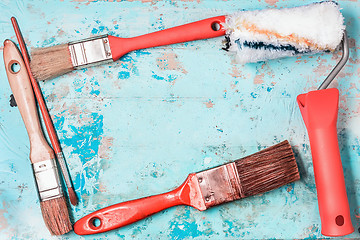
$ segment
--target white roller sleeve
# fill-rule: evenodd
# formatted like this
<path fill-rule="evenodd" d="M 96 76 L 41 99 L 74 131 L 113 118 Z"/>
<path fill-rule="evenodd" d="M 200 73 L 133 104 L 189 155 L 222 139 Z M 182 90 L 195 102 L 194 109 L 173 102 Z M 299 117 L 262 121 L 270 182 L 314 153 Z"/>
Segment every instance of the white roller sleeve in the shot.
<path fill-rule="evenodd" d="M 337 3 L 330 1 L 321 2 L 293 8 L 275 9 L 269 9 L 253 11 L 241 11 L 227 17 L 225 27 L 230 40 L 230 51 L 236 52 L 239 62 L 243 63 L 260 61 L 299 54 L 315 53 L 328 50 L 333 52 L 341 41 L 345 28 L 344 23 L 344 19 L 340 11 L 340 7 Z"/>

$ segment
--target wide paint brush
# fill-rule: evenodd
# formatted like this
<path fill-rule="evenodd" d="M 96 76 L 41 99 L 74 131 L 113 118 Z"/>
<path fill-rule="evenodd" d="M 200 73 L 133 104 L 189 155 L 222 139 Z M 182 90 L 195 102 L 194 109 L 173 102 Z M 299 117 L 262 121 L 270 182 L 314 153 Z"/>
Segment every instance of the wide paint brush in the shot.
<path fill-rule="evenodd" d="M 253 11 L 241 11 L 231 15 L 215 17 L 131 38 L 123 38 L 107 35 L 95 37 L 45 48 L 35 49 L 31 54 L 31 68 L 37 81 L 51 79 L 74 70 L 115 61 L 128 52 L 141 49 L 222 36 L 226 34 L 226 45 L 225 49 L 236 52 L 239 62 L 244 63 L 302 54 L 310 54 L 325 51 L 333 51 L 342 39 L 343 19 L 336 2 L 325 1 L 293 8 L 275 9 L 269 9 Z"/>
<path fill-rule="evenodd" d="M 100 233 L 122 227 L 140 220 L 158 212 L 177 205 L 188 205 L 202 211 L 220 204 L 263 193 L 282 186 L 297 180 L 300 178 L 296 162 L 291 147 L 287 140 L 283 142 L 246 157 L 224 165 L 196 173 L 190 174 L 186 180 L 181 186 L 170 192 L 121 203 L 101 209 L 86 216 L 77 221 L 74 226 L 75 233 L 82 235 Z"/>
<path fill-rule="evenodd" d="M 22 56 L 13 42 L 9 40 L 5 40 L 4 45 L 4 61 L 8 80 L 28 134 L 30 142 L 30 158 L 36 182 L 37 189 L 40 200 L 40 205 L 45 224 L 50 232 L 55 235 L 62 235 L 72 230 L 72 228 L 67 207 L 66 200 L 63 194 L 62 190 L 54 153 L 52 149 L 48 144 L 42 132 L 32 88 Z M 16 72 L 15 65 L 21 68 Z"/>

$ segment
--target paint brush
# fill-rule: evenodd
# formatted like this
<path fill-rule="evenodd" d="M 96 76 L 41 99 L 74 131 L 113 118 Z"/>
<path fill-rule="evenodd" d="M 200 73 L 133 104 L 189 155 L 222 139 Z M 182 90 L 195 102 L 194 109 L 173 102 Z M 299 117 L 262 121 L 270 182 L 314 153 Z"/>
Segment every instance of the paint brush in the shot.
<path fill-rule="evenodd" d="M 99 233 L 111 230 L 128 225 L 168 208 L 179 205 L 188 205 L 202 211 L 220 204 L 248 197 L 266 192 L 282 186 L 297 180 L 300 178 L 295 158 L 290 145 L 287 140 L 283 142 L 246 157 L 224 165 L 196 173 L 190 174 L 186 180 L 181 186 L 170 192 L 130 201 L 117 204 L 96 211 L 78 220 L 74 225 L 74 232 L 80 235 L 85 235 Z"/>
<path fill-rule="evenodd" d="M 60 180 L 53 150 L 48 144 L 42 132 L 40 122 L 38 116 L 36 104 L 30 81 L 26 69 L 23 59 L 15 44 L 9 40 L 5 40 L 3 53 L 5 66 L 8 79 L 19 110 L 25 125 L 30 141 L 30 160 L 32 164 L 33 171 L 40 200 L 40 205 L 45 224 L 50 232 L 55 235 L 62 235 L 72 230 L 72 226 L 69 218 L 69 214 L 65 198 L 62 191 Z M 20 69 L 17 71 L 15 67 L 16 64 Z"/>
<path fill-rule="evenodd" d="M 337 4 L 331 0 L 293 8 L 275 9 L 268 9 L 253 11 L 241 11 L 230 15 L 214 17 L 159 31 L 131 38 L 123 38 L 107 35 L 95 37 L 60 45 L 32 50 L 31 68 L 37 81 L 51 79 L 74 70 L 115 61 L 128 52 L 136 50 L 222 36 L 226 35 L 225 49 L 236 53 L 238 60 L 242 63 L 259 61 L 295 55 L 315 53 L 325 51 L 333 51 L 340 42 L 342 37 L 343 19 Z"/>
<path fill-rule="evenodd" d="M 40 89 L 37 82 L 34 78 L 31 71 L 29 58 L 25 44 L 23 39 L 16 19 L 12 16 L 11 20 L 15 33 L 19 43 L 20 48 L 23 54 L 25 66 L 29 76 L 31 84 L 41 111 L 48 134 L 52 145 L 56 154 L 57 159 L 67 188 L 70 201 L 73 206 L 77 205 L 78 201 L 76 194 L 73 187 L 71 179 L 60 144 L 55 130 L 44 100 Z"/>

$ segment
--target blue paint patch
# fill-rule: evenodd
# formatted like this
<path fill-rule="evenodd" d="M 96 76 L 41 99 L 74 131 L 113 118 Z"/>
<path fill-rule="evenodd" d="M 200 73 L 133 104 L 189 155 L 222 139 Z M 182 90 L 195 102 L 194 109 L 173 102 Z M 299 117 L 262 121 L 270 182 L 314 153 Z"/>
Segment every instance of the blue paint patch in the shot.
<path fill-rule="evenodd" d="M 109 30 L 107 28 L 103 26 L 99 26 L 99 28 L 93 28 L 91 31 L 92 34 L 94 35 L 104 32 L 104 30 Z"/>
<path fill-rule="evenodd" d="M 316 239 L 317 237 L 318 235 L 319 237 L 320 231 L 320 230 L 318 226 L 319 225 L 315 225 L 315 224 L 308 228 L 309 231 L 308 236 L 309 237 L 303 238 L 306 239 Z"/>
<path fill-rule="evenodd" d="M 165 80 L 163 79 L 165 78 L 158 75 L 154 74 L 151 76 L 157 80 Z"/>
<path fill-rule="evenodd" d="M 284 90 L 281 94 L 282 96 L 291 97 L 291 94 L 287 93 L 286 89 L 285 92 Z"/>
<path fill-rule="evenodd" d="M 223 223 L 223 227 L 227 229 L 226 230 L 225 236 L 227 237 L 234 236 L 234 234 L 239 235 L 237 234 L 244 231 L 242 229 L 246 226 L 243 224 L 239 224 L 241 225 L 236 224 L 235 226 L 234 222 L 226 219 L 224 219 Z M 244 235 L 243 233 L 243 235 L 242 238 Z"/>
<path fill-rule="evenodd" d="M 43 41 L 42 46 L 47 46 L 55 42 L 56 38 L 55 40 L 55 37 L 50 37 L 52 38 L 49 38 Z"/>
<path fill-rule="evenodd" d="M 101 137 L 103 133 L 103 115 L 96 113 L 91 113 L 90 117 L 92 120 L 92 124 L 87 125 L 83 125 L 79 127 L 69 126 L 73 132 L 71 135 L 75 135 L 77 138 L 67 138 L 63 139 L 63 143 L 67 146 L 72 148 L 71 154 L 75 154 L 78 155 L 83 165 L 88 165 L 83 169 L 85 170 L 82 175 L 78 175 L 74 184 L 76 189 L 81 187 L 80 191 L 83 193 L 86 192 L 84 188 L 87 178 L 94 178 L 98 179 L 99 175 L 99 170 L 100 164 L 96 161 L 94 161 L 94 164 L 88 164 L 89 161 L 92 160 L 98 156 L 97 154 L 99 149 Z M 63 127 L 56 124 L 56 129 L 60 129 Z M 86 151 L 83 150 L 86 149 Z"/>
<path fill-rule="evenodd" d="M 137 58 L 143 55 L 149 55 L 152 53 L 147 50 L 138 50 L 134 52 Z"/>
<path fill-rule="evenodd" d="M 99 34 L 97 33 L 99 32 L 98 29 L 94 28 L 93 28 L 91 32 L 93 35 Z"/>
<path fill-rule="evenodd" d="M 75 91 L 78 92 L 82 92 L 82 90 L 84 86 L 84 85 L 78 88 L 75 88 Z"/>
<path fill-rule="evenodd" d="M 9 166 L 11 172 L 16 173 L 16 171 L 14 163 L 10 163 Z"/>
<path fill-rule="evenodd" d="M 191 216 L 189 207 L 183 207 L 185 212 L 183 215 L 181 215 L 179 220 L 174 220 L 170 222 L 170 226 L 169 227 L 171 232 L 169 235 L 170 239 L 186 239 L 190 236 L 193 238 L 197 237 L 202 236 L 202 232 L 200 230 L 199 232 L 199 227 L 197 223 L 193 217 Z"/>
<path fill-rule="evenodd" d="M 172 75 L 168 75 L 167 77 L 160 76 L 156 74 L 153 72 L 154 74 L 153 73 L 152 77 L 157 80 L 162 80 L 167 82 L 171 82 L 177 79 L 177 77 Z"/>
<path fill-rule="evenodd" d="M 258 93 L 251 92 L 251 94 L 250 94 L 252 98 L 256 99 L 259 95 Z"/>
<path fill-rule="evenodd" d="M 130 77 L 130 73 L 126 71 L 122 71 L 118 73 L 118 78 L 121 79 L 128 79 Z"/>
<path fill-rule="evenodd" d="M 98 96 L 100 93 L 100 91 L 99 90 L 95 90 L 93 89 L 90 93 L 90 94 Z"/>
<path fill-rule="evenodd" d="M 128 68 L 129 64 L 122 61 L 121 63 L 121 67 L 124 68 Z"/>
<path fill-rule="evenodd" d="M 159 172 L 155 171 L 153 171 L 149 174 L 154 178 L 158 178 L 159 174 Z"/>

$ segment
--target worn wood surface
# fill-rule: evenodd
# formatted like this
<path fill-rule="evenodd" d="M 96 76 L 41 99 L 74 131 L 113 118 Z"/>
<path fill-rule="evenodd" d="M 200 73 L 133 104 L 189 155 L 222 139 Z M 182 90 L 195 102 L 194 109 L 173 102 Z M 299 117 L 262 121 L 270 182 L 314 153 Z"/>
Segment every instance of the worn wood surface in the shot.
<path fill-rule="evenodd" d="M 167 191 L 181 184 L 188 174 L 238 159 L 288 138 L 293 147 L 301 173 L 300 181 L 265 194 L 216 207 L 203 212 L 187 207 L 175 207 L 132 225 L 108 233 L 80 238 L 88 239 L 275 239 L 322 238 L 309 142 L 296 100 L 297 95 L 317 88 L 339 59 L 340 52 L 274 60 L 245 66 L 236 63 L 228 53 L 222 50 L 222 38 L 212 39 L 132 52 L 115 63 L 78 71 L 40 84 L 60 139 L 80 202 L 72 211 L 75 220 L 95 210 L 116 203 Z M 227 0 L 169 1 L 152 0 L 110 1 L 62 0 L 58 1 L 22 0 L 1 0 L 0 5 L 0 39 L 16 40 L 10 21 L 11 16 L 16 16 L 30 52 L 32 48 L 49 46 L 101 34 L 130 37 L 214 16 L 232 13 L 241 9 L 254 9 L 290 7 L 313 2 L 309 1 L 254 0 L 250 1 Z M 29 143 L 18 109 L 10 106 L 10 92 L 4 66 L 0 67 L 0 239 L 80 239 L 73 233 L 60 237 L 51 237 L 43 223 L 29 160 Z M 356 230 L 349 238 L 359 238 L 360 216 L 360 167 L 359 163 L 360 147 L 359 135 L 360 85 L 360 44 L 360 5 L 357 0 L 340 1 L 350 40 L 350 61 L 331 86 L 340 89 L 340 102 L 338 133 L 353 223 Z"/>

